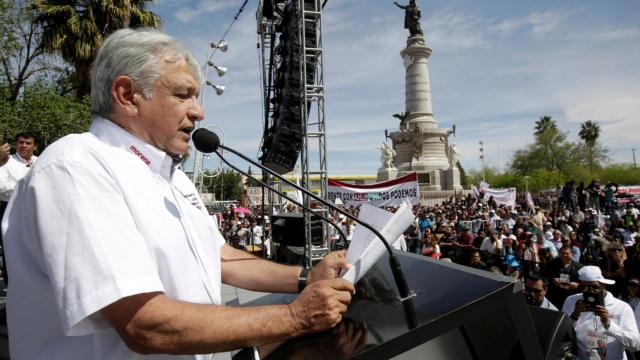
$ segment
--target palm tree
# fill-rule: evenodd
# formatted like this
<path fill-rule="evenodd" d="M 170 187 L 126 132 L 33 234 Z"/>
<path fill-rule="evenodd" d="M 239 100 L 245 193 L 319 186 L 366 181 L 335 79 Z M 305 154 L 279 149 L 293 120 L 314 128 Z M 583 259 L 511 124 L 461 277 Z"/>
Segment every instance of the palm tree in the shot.
<path fill-rule="evenodd" d="M 557 125 L 555 121 L 550 116 L 546 115 L 539 117 L 539 120 L 536 121 L 534 131 L 535 129 L 534 134 L 535 136 L 539 136 L 546 132 L 546 130 L 551 129 L 557 130 Z"/>
<path fill-rule="evenodd" d="M 590 171 L 590 174 L 593 174 L 594 158 L 593 154 L 593 150 L 599 137 L 600 133 L 600 126 L 594 121 L 589 120 L 581 124 L 580 129 L 579 136 L 585 143 L 587 150 L 588 159 Z"/>
<path fill-rule="evenodd" d="M 97 50 L 107 36 L 118 29 L 129 27 L 149 27 L 158 28 L 161 24 L 160 16 L 145 9 L 150 0 L 111 1 L 107 0 L 33 0 L 29 6 L 36 12 L 34 22 L 43 28 L 41 43 L 46 50 L 53 53 L 59 52 L 63 59 L 73 65 L 75 69 L 75 80 L 76 98 L 80 99 L 90 93 L 90 68 Z"/>

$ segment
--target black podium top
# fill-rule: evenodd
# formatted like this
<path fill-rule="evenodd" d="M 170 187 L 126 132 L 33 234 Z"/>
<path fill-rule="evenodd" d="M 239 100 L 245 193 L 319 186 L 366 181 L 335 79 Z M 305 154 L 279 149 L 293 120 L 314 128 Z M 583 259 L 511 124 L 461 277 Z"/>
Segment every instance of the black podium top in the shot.
<path fill-rule="evenodd" d="M 433 346 L 428 350 L 430 355 L 442 350 L 442 358 L 450 358 L 455 353 L 457 358 L 510 358 L 516 350 L 517 354 L 537 351 L 527 348 L 537 342 L 520 283 L 506 277 L 479 270 L 404 252 L 397 252 L 410 289 L 417 293 L 413 299 L 418 319 L 418 327 L 410 330 L 405 320 L 404 311 L 395 286 L 386 255 L 359 281 L 356 287 L 357 291 L 341 323 L 337 328 L 324 333 L 309 335 L 287 341 L 268 355 L 267 359 L 297 358 L 312 359 L 333 359 L 340 358 L 365 359 L 414 358 L 411 351 L 432 340 L 444 336 L 447 349 L 434 350 Z M 292 302 L 296 294 L 270 294 L 244 305 L 259 305 Z M 533 336 L 532 341 L 521 341 L 523 336 Z"/>

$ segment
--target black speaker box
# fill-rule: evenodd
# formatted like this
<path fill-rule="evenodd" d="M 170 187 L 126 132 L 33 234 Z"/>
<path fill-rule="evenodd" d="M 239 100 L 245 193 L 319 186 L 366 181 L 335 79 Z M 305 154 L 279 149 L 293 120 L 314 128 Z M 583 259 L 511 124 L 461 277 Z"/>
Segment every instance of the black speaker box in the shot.
<path fill-rule="evenodd" d="M 305 247 L 305 231 L 303 214 L 299 213 L 287 213 L 289 214 L 273 215 L 271 218 L 272 241 L 283 246 Z M 316 215 L 311 215 L 311 225 L 312 245 L 319 246 L 323 245 L 323 241 L 322 220 Z"/>

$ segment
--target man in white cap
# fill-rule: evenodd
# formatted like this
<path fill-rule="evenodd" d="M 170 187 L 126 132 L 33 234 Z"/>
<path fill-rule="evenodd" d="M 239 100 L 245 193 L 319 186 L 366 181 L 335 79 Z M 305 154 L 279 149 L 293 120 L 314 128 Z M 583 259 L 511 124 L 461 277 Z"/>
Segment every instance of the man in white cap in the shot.
<path fill-rule="evenodd" d="M 577 341 L 577 354 L 580 359 L 627 359 L 624 350 L 636 351 L 640 350 L 640 336 L 632 308 L 626 303 L 616 298 L 604 289 L 604 284 L 614 284 L 615 281 L 603 278 L 600 268 L 596 266 L 584 266 L 578 273 L 584 292 L 570 296 L 565 300 L 562 311 L 570 316 L 574 323 Z M 602 299 L 602 305 L 598 304 L 598 298 Z M 590 306 L 584 299 L 590 299 Z"/>

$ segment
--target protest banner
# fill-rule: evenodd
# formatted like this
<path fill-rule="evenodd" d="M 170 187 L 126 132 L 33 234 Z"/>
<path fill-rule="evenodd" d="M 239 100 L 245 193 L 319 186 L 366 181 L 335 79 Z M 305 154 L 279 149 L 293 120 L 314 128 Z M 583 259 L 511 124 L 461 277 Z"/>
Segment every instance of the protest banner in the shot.
<path fill-rule="evenodd" d="M 341 199 L 345 206 L 357 206 L 366 203 L 375 206 L 398 206 L 406 199 L 413 205 L 420 205 L 420 195 L 416 172 L 411 174 L 395 179 L 378 183 L 363 185 L 357 185 L 344 183 L 333 179 L 328 179 L 328 200 L 334 203 L 336 198 Z"/>
<path fill-rule="evenodd" d="M 515 208 L 516 200 L 516 188 L 498 189 L 494 189 L 490 188 L 488 183 L 484 182 L 480 182 L 480 190 L 485 193 L 485 197 L 489 198 L 489 197 L 493 196 L 494 201 L 499 205 L 512 206 L 510 207 Z"/>

